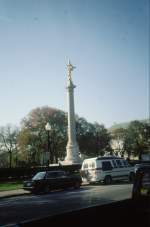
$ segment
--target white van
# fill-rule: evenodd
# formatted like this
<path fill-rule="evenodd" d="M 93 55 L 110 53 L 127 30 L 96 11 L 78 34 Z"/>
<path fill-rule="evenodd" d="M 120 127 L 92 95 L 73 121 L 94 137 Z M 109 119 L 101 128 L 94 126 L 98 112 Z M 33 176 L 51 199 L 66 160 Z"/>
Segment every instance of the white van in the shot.
<path fill-rule="evenodd" d="M 133 181 L 134 177 L 134 167 L 130 166 L 130 165 L 127 161 L 122 158 L 117 157 L 113 156 L 107 156 L 109 157 L 102 156 L 104 157 L 98 157 L 86 159 L 83 161 L 81 169 L 82 180 L 84 181 L 88 181 L 90 183 L 99 182 L 103 182 L 106 184 L 111 184 L 112 180 L 128 180 L 131 182 Z"/>

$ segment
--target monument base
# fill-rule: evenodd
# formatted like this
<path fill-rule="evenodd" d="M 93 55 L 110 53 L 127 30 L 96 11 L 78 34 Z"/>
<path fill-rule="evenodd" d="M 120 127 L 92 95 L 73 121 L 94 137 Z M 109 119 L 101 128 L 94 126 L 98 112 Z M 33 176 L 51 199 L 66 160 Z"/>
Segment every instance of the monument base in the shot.
<path fill-rule="evenodd" d="M 66 148 L 67 152 L 67 155 L 64 161 L 63 160 L 63 164 L 67 165 L 80 164 L 81 164 L 82 161 L 81 160 L 79 156 L 79 149 L 77 144 L 73 145 L 72 144 L 68 144 Z"/>

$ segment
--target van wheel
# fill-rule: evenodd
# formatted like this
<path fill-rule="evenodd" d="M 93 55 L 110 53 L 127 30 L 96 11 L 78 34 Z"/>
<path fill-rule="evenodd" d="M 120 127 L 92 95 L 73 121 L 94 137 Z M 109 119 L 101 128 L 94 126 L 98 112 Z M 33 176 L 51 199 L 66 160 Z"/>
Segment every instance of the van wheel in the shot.
<path fill-rule="evenodd" d="M 104 180 L 104 184 L 107 185 L 111 184 L 112 183 L 112 179 L 111 176 L 106 176 Z"/>

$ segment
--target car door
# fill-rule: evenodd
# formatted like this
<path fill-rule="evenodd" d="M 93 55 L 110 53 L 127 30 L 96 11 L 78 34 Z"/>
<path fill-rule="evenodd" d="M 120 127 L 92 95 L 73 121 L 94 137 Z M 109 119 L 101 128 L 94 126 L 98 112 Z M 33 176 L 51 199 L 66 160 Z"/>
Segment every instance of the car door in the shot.
<path fill-rule="evenodd" d="M 56 172 L 52 171 L 50 171 L 46 173 L 45 181 L 45 185 L 48 185 L 50 189 L 54 189 L 58 188 L 58 181 L 56 177 L 57 176 Z"/>
<path fill-rule="evenodd" d="M 65 173 L 67 172 L 61 171 L 57 173 L 57 178 L 58 184 L 60 188 L 65 188 L 69 186 L 71 182 L 71 180 L 68 174 Z"/>

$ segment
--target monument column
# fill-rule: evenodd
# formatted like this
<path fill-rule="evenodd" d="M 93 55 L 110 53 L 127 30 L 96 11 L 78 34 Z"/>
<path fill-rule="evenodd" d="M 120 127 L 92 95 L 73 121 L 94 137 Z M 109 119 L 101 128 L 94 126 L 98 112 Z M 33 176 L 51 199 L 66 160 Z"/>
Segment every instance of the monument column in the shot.
<path fill-rule="evenodd" d="M 80 163 L 79 152 L 78 143 L 77 145 L 76 136 L 75 118 L 74 103 L 74 88 L 77 87 L 73 84 L 72 80 L 72 76 L 71 74 L 74 68 L 76 68 L 69 62 L 67 66 L 68 72 L 67 78 L 68 76 L 67 83 L 67 91 L 68 109 L 68 141 L 66 149 L 67 151 L 67 155 L 65 159 L 65 162 L 69 164 L 75 164 Z"/>

